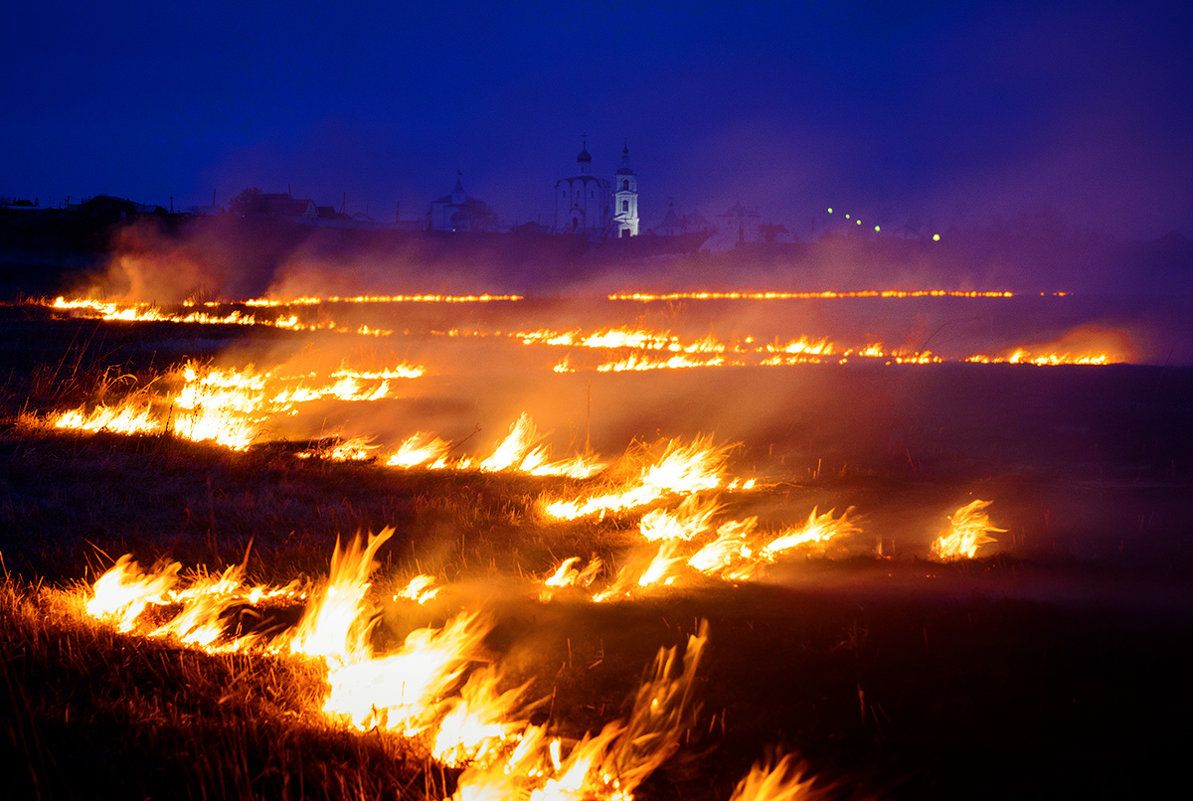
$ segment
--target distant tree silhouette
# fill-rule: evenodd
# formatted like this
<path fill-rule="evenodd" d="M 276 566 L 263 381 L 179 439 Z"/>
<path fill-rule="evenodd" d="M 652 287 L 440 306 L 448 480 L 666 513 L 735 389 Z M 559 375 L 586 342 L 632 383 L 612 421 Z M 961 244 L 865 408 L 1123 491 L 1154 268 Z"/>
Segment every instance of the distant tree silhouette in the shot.
<path fill-rule="evenodd" d="M 260 211 L 262 204 L 261 198 L 262 194 L 261 189 L 254 187 L 244 189 L 229 201 L 229 211 L 238 216 L 246 216 Z"/>
<path fill-rule="evenodd" d="M 453 229 L 458 231 L 485 232 L 496 230 L 498 226 L 498 216 L 485 202 L 470 197 L 465 200 L 460 209 L 452 214 L 450 220 Z"/>

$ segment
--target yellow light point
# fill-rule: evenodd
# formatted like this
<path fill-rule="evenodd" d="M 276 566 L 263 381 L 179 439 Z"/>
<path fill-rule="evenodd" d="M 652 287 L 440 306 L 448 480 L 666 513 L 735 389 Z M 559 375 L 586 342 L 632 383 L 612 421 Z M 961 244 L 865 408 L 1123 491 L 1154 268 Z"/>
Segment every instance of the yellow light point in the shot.
<path fill-rule="evenodd" d="M 940 234 L 934 234 L 932 238 L 934 242 L 938 242 L 942 239 L 941 238 Z"/>
<path fill-rule="evenodd" d="M 858 226 L 862 225 L 862 221 L 859 219 L 858 219 L 855 221 Z"/>
<path fill-rule="evenodd" d="M 874 230 L 876 232 L 880 232 L 881 230 L 880 226 L 879 225 L 875 225 Z"/>
<path fill-rule="evenodd" d="M 846 212 L 845 217 L 847 220 L 851 218 L 851 216 L 848 212 L 847 214 Z"/>
<path fill-rule="evenodd" d="M 827 209 L 827 213 L 830 214 L 834 214 L 832 206 Z"/>

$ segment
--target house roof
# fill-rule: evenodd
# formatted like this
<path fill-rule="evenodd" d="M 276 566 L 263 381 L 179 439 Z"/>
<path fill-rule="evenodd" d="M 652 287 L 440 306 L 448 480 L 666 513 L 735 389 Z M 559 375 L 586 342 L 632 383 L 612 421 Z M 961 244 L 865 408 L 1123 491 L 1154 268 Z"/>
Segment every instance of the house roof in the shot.
<path fill-rule="evenodd" d="M 316 208 L 313 200 L 306 198 L 295 198 L 285 195 L 264 194 L 260 198 L 262 208 L 266 214 L 277 216 L 302 216 L 308 214 L 312 207 Z"/>

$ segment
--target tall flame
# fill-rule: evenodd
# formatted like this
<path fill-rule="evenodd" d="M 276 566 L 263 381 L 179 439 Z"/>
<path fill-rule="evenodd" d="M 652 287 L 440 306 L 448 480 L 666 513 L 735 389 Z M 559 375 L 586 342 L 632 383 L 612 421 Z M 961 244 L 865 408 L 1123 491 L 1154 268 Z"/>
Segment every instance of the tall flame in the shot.
<path fill-rule="evenodd" d="M 696 671 L 707 640 L 707 623 L 703 622 L 697 634 L 690 636 L 680 664 L 676 649 L 660 649 L 654 663 L 653 676 L 637 688 L 629 717 L 609 723 L 596 735 L 586 735 L 565 753 L 562 741 L 547 736 L 545 727 L 528 726 L 519 739 L 496 758 L 471 764 L 461 773 L 452 801 L 474 801 L 522 798 L 534 801 L 630 801 L 636 788 L 675 752 L 684 731 L 690 726 L 699 710 L 691 698 Z"/>
<path fill-rule="evenodd" d="M 398 650 L 376 657 L 367 650 L 354 652 L 352 661 L 333 661 L 328 676 L 329 691 L 322 709 L 328 714 L 345 717 L 359 729 L 378 728 L 411 736 L 423 733 L 435 724 L 435 703 L 455 687 L 466 667 L 479 658 L 481 642 L 489 629 L 473 614 L 460 614 L 440 629 L 424 628 L 411 632 Z"/>
<path fill-rule="evenodd" d="M 322 657 L 344 663 L 356 661 L 367 657 L 370 652 L 367 639 L 373 623 L 371 609 L 364 598 L 369 587 L 368 579 L 374 567 L 373 561 L 378 549 L 393 535 L 394 529 L 388 526 L 378 534 L 369 536 L 365 545 L 356 537 L 344 548 L 338 539 L 334 549 L 328 578 L 307 609 L 292 635 L 288 649 L 291 653 Z"/>

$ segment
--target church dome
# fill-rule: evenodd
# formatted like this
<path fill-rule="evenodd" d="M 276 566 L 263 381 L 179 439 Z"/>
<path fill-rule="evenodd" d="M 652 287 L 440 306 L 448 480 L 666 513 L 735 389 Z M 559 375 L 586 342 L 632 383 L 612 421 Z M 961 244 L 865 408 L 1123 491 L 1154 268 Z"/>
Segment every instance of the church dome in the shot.
<path fill-rule="evenodd" d="M 592 163 L 592 158 L 591 154 L 586 150 L 586 143 L 577 157 L 577 163 Z"/>
<path fill-rule="evenodd" d="M 629 154 L 628 145 L 623 147 L 623 148 L 620 168 L 616 171 L 615 175 L 636 175 L 629 165 Z"/>

